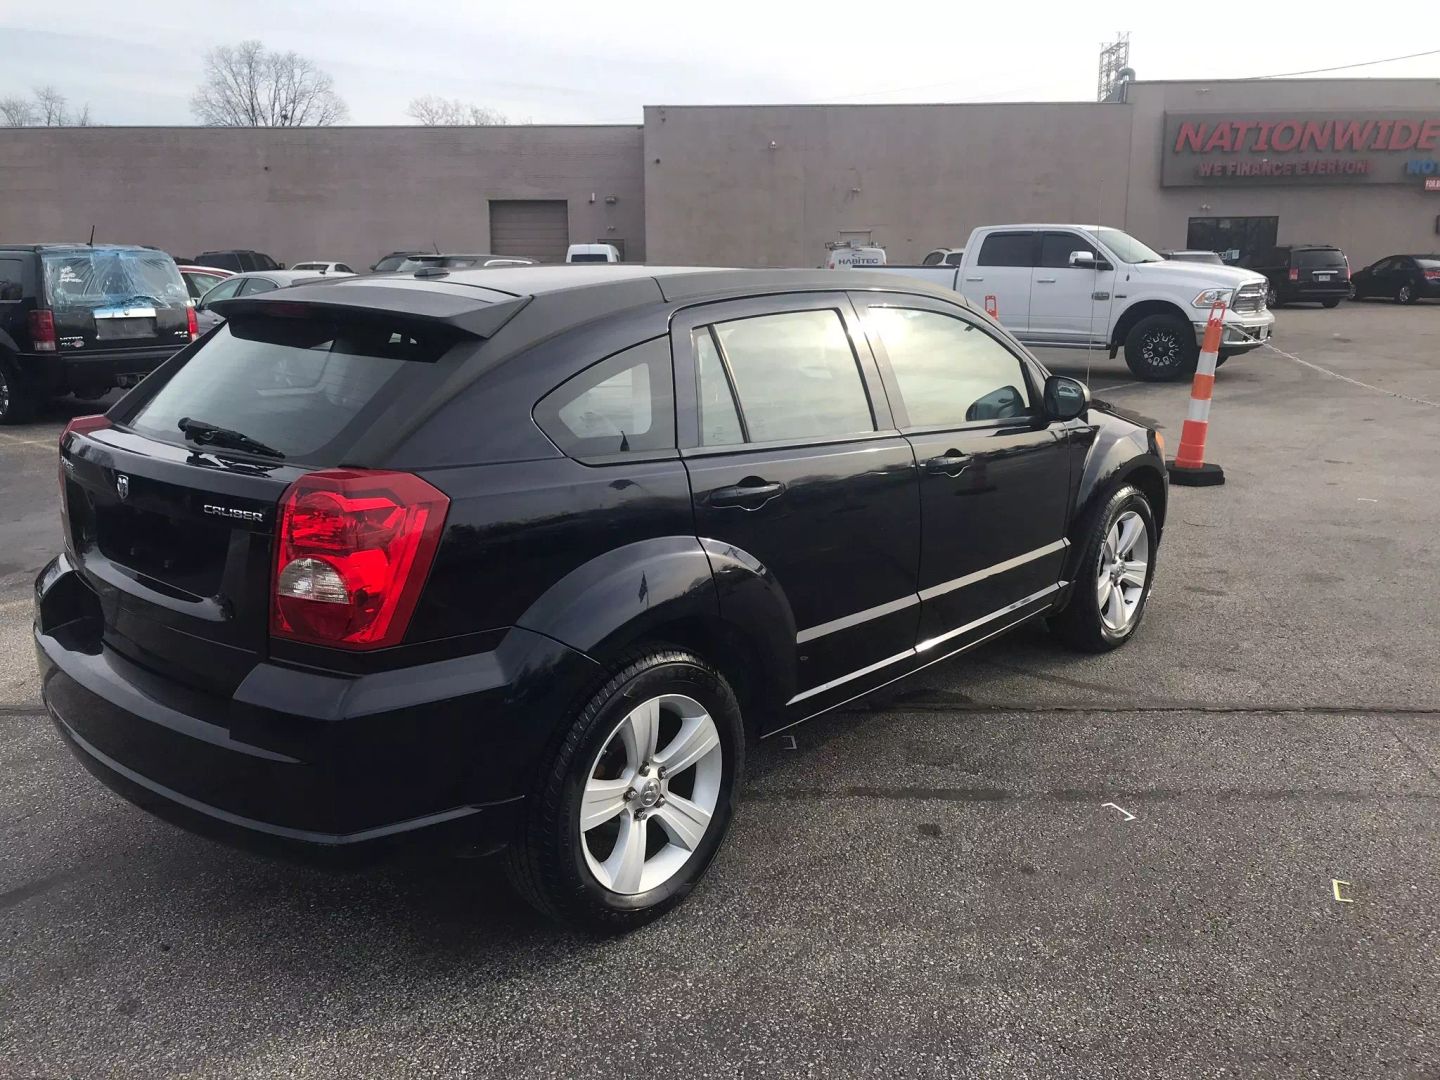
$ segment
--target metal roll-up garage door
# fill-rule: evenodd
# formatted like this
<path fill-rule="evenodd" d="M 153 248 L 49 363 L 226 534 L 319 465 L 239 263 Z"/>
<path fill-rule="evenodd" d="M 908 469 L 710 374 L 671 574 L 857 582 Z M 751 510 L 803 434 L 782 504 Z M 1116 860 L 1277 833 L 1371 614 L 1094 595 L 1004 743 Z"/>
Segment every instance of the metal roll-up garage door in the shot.
<path fill-rule="evenodd" d="M 493 254 L 530 256 L 546 262 L 564 262 L 569 242 L 567 201 L 562 200 L 493 200 L 489 202 L 491 239 L 490 249 Z"/>

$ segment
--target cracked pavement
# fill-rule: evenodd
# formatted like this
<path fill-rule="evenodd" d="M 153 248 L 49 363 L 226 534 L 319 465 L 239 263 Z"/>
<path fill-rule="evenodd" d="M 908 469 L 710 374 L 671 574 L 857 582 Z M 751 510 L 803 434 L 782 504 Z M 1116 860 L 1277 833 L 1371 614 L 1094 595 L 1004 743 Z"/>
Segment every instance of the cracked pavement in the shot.
<path fill-rule="evenodd" d="M 339 876 L 267 861 L 181 833 L 109 795 L 71 759 L 38 711 L 29 641 L 29 579 L 56 543 L 54 444 L 64 413 L 0 434 L 0 1041 L 0 1075 L 17 1077 L 690 1076 L 694 1077 L 1432 1075 L 1440 1071 L 1434 1004 L 1440 997 L 1440 574 L 1440 410 L 1410 399 L 1440 400 L 1440 305 L 1360 304 L 1279 311 L 1276 343 L 1310 363 L 1387 392 L 1368 390 L 1267 350 L 1229 361 L 1216 383 L 1209 449 L 1230 480 L 1222 489 L 1174 489 L 1156 591 L 1137 640 L 1105 657 L 1070 655 L 1031 627 L 796 730 L 754 752 L 732 835 L 703 885 L 670 918 L 617 942 L 578 941 L 520 908 L 485 862 L 417 865 Z M 1188 387 L 1132 383 L 1121 361 L 1058 352 L 1044 357 L 1055 371 L 1089 377 L 1098 397 L 1157 420 L 1174 446 Z"/>

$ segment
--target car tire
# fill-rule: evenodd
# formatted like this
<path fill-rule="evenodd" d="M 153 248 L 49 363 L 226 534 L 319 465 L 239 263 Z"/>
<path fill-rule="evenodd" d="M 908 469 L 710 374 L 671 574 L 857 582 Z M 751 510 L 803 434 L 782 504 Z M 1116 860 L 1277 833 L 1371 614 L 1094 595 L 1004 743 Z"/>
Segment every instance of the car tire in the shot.
<path fill-rule="evenodd" d="M 1071 598 L 1063 610 L 1049 620 L 1049 627 L 1060 639 L 1078 650 L 1098 653 L 1118 648 L 1132 637 L 1142 620 L 1154 578 L 1158 551 L 1158 534 L 1152 509 L 1145 495 L 1132 485 L 1122 485 L 1089 514 L 1079 536 L 1080 552 Z M 1135 565 L 1143 562 L 1143 569 L 1136 573 Z"/>
<path fill-rule="evenodd" d="M 16 375 L 14 369 L 8 361 L 0 359 L 0 425 L 14 425 L 27 422 L 33 418 L 39 403 L 37 396 Z"/>
<path fill-rule="evenodd" d="M 681 649 L 653 648 L 633 656 L 577 711 L 529 795 L 520 831 L 508 851 L 508 875 L 516 891 L 541 912 L 574 929 L 597 934 L 620 934 L 644 925 L 680 903 L 696 885 L 720 847 L 730 824 L 743 767 L 744 727 L 736 696 L 722 675 L 700 658 Z M 704 754 L 675 771 L 663 772 L 666 758 L 682 760 L 704 748 Z"/>
<path fill-rule="evenodd" d="M 1266 303 L 1267 307 L 1273 309 L 1282 306 L 1278 291 L 1273 282 L 1269 282 L 1266 288 Z"/>
<path fill-rule="evenodd" d="M 1353 301 L 1357 300 L 1359 298 L 1356 286 L 1353 280 L 1348 283 L 1346 299 Z"/>
<path fill-rule="evenodd" d="M 1126 336 L 1124 347 L 1127 367 L 1137 378 L 1148 381 L 1161 381 L 1185 377 L 1194 373 L 1199 351 L 1192 325 L 1179 315 L 1156 314 L 1139 319 Z"/>
<path fill-rule="evenodd" d="M 1339 299 L 1332 299 L 1328 300 L 1322 301 L 1322 307 L 1329 309 L 1335 308 L 1339 305 L 1340 301 Z"/>
<path fill-rule="evenodd" d="M 1415 291 L 1412 285 L 1408 282 L 1400 285 L 1397 289 L 1395 296 L 1396 302 L 1400 304 L 1410 304 L 1415 302 L 1417 298 Z"/>

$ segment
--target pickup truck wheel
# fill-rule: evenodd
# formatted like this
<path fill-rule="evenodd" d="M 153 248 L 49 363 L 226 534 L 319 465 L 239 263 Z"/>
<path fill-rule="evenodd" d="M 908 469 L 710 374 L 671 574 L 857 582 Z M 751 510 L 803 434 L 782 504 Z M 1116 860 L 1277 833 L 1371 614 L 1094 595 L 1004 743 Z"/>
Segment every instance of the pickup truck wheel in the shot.
<path fill-rule="evenodd" d="M 542 912 L 576 929 L 603 934 L 623 933 L 647 923 L 682 901 L 698 882 L 721 845 L 730 823 L 743 762 L 744 728 L 735 695 L 723 677 L 695 654 L 657 647 L 643 652 L 613 675 L 576 716 L 527 800 L 526 818 L 509 852 L 509 876 L 518 893 Z"/>
<path fill-rule="evenodd" d="M 0 424 L 11 425 L 23 423 L 32 419 L 38 405 L 38 400 L 31 390 L 17 378 L 13 369 L 7 361 L 0 359 Z"/>
<path fill-rule="evenodd" d="M 1131 485 L 1123 485 L 1094 510 L 1081 535 L 1082 548 L 1071 599 L 1063 611 L 1048 621 L 1052 632 L 1072 647 L 1089 652 L 1105 652 L 1119 647 L 1132 637 L 1142 619 L 1154 577 L 1157 549 L 1157 532 L 1152 510 L 1144 494 Z"/>
<path fill-rule="evenodd" d="M 1192 325 L 1181 316 L 1158 314 L 1142 318 L 1130 330 L 1125 341 L 1125 357 L 1128 368 L 1141 380 L 1158 381 L 1180 378 L 1194 373 L 1198 359 L 1198 347 Z"/>

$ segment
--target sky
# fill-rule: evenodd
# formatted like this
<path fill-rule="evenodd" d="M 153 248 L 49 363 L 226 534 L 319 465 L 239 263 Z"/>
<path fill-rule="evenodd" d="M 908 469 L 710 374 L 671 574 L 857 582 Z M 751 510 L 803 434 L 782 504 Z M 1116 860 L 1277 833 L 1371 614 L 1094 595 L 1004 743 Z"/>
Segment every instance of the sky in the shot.
<path fill-rule="evenodd" d="M 201 79 L 207 49 L 255 37 L 271 49 L 298 51 L 331 74 L 355 124 L 401 124 L 410 99 L 430 93 L 495 108 L 512 121 L 540 123 L 641 123 L 643 105 L 859 102 L 1094 100 L 1099 47 L 1123 28 L 1131 32 L 1131 64 L 1140 79 L 1244 78 L 1347 64 L 1440 49 L 1440 19 L 1358 17 L 1350 4 L 1341 18 L 1266 15 L 1256 3 L 1203 8 L 1177 3 L 1112 3 L 1104 7 L 1034 0 L 1021 4 L 948 0 L 942 3 L 753 2 L 624 2 L 416 0 L 127 0 L 72 0 L 56 5 L 0 2 L 0 98 L 26 93 L 35 85 L 52 84 L 75 106 L 89 103 L 94 122 L 121 125 L 193 124 L 188 100 Z M 1440 106 L 1439 51 L 1426 57 L 1333 73 L 1335 77 L 1434 77 Z"/>

